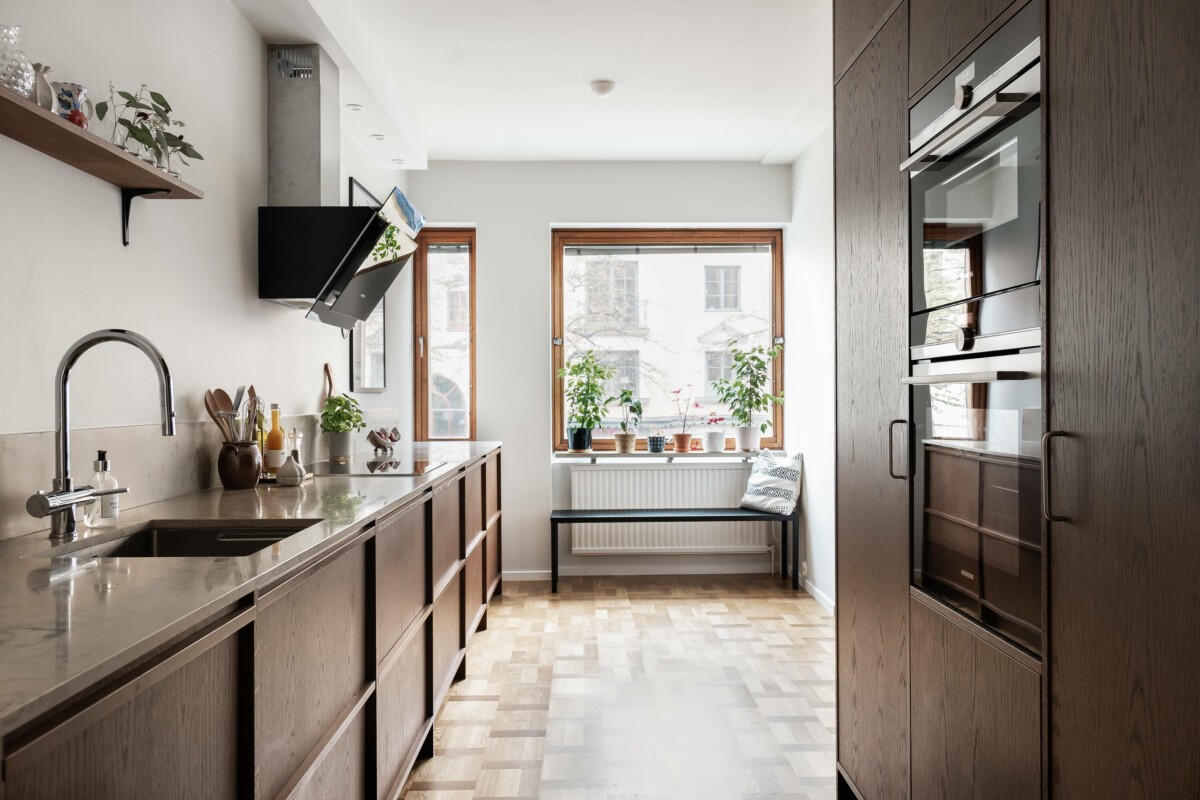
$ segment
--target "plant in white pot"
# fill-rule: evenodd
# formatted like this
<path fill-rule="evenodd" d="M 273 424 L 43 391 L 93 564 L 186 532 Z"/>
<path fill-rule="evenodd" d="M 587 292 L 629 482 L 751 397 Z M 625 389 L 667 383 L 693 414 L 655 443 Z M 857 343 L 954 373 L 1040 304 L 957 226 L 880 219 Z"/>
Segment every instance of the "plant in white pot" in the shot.
<path fill-rule="evenodd" d="M 329 434 L 329 456 L 332 461 L 348 461 L 353 453 L 352 435 L 354 431 L 362 430 L 365 426 L 361 409 L 357 401 L 346 394 L 328 396 L 321 414 L 321 430 Z"/>
<path fill-rule="evenodd" d="M 724 451 L 726 442 L 725 430 L 724 426 L 725 418 L 718 416 L 716 412 L 710 412 L 708 416 L 704 421 L 706 428 L 703 439 L 703 452 L 719 453 Z"/>
<path fill-rule="evenodd" d="M 586 452 L 591 450 L 593 430 L 599 427 L 609 405 L 616 399 L 606 394 L 606 384 L 617 374 L 614 367 L 602 364 L 596 358 L 594 352 L 589 350 L 570 361 L 557 371 L 557 376 L 565 381 L 565 397 L 568 407 L 568 420 L 569 450 L 573 452 Z"/>
<path fill-rule="evenodd" d="M 772 424 L 767 420 L 756 425 L 752 422 L 755 413 L 767 413 L 773 404 L 782 404 L 784 400 L 782 391 L 777 396 L 768 392 L 770 364 L 781 352 L 781 346 L 766 348 L 760 345 L 742 351 L 731 342 L 730 351 L 732 358 L 731 378 L 714 381 L 714 387 L 721 401 L 729 407 L 730 416 L 735 423 L 734 432 L 736 450 L 753 451 L 759 449 L 761 437 Z"/>
<path fill-rule="evenodd" d="M 637 436 L 637 429 L 643 413 L 643 406 L 640 400 L 634 400 L 632 389 L 622 389 L 617 400 L 618 407 L 623 415 L 620 424 L 620 431 L 614 434 L 616 453 L 631 453 L 635 451 Z"/>

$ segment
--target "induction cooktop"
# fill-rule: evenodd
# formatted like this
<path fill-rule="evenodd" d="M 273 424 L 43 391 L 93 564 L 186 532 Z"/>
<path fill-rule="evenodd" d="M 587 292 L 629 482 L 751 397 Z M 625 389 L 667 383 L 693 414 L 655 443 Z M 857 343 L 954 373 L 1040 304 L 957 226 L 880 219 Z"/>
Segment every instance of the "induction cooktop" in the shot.
<path fill-rule="evenodd" d="M 315 477 L 334 476 L 372 476 L 417 477 L 428 473 L 435 469 L 444 465 L 444 461 L 428 461 L 416 460 L 409 454 L 398 453 L 377 455 L 360 453 L 353 456 L 346 462 L 323 461 L 308 465 Z"/>

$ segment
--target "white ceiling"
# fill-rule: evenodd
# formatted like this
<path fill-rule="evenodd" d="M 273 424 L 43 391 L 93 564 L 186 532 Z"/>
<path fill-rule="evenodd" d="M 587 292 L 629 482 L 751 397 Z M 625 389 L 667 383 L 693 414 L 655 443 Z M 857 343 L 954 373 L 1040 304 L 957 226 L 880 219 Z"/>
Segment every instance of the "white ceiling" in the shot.
<path fill-rule="evenodd" d="M 418 131 L 429 159 L 496 160 L 725 160 L 791 162 L 831 116 L 831 0 L 520 0 L 338 0 L 339 17 L 358 16 L 351 27 L 373 42 L 342 43 L 352 58 L 374 50 L 363 63 L 390 64 L 390 76 L 361 69 L 363 80 L 388 108 L 402 108 L 408 124 Z M 617 89 L 609 98 L 596 97 L 588 88 L 590 80 L 614 79 Z M 315 8 L 332 7 L 332 0 L 309 0 Z"/>

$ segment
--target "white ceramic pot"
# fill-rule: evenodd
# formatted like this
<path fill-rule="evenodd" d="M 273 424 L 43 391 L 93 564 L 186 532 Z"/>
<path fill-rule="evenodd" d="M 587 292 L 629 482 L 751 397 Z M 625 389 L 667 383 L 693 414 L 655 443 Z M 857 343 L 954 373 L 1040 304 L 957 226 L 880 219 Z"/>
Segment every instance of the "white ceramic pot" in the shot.
<path fill-rule="evenodd" d="M 339 433 L 331 432 L 327 432 L 329 443 L 329 456 L 330 460 L 338 462 L 348 462 L 353 452 L 352 432 L 345 432 Z"/>
<path fill-rule="evenodd" d="M 703 447 L 703 451 L 714 453 L 723 452 L 725 448 L 726 440 L 725 432 L 722 430 L 708 431 L 704 434 Z"/>
<path fill-rule="evenodd" d="M 740 451 L 758 451 L 760 448 L 761 436 L 761 431 L 758 426 L 734 427 L 735 448 Z"/>

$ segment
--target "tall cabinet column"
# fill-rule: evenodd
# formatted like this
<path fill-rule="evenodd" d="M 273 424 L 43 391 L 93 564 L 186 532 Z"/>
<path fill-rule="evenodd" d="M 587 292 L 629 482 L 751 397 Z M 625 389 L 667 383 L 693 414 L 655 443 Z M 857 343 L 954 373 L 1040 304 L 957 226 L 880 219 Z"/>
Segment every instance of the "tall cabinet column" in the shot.
<path fill-rule="evenodd" d="M 837 335 L 837 602 L 838 754 L 840 795 L 847 798 L 850 785 L 866 800 L 909 797 L 908 640 L 908 492 L 906 482 L 889 476 L 905 472 L 905 426 L 896 425 L 893 449 L 891 421 L 907 418 L 906 394 L 899 383 L 907 367 L 907 183 L 898 166 L 906 155 L 908 8 L 901 2 L 835 85 L 835 176 Z M 858 19 L 840 12 L 852 4 L 842 3 L 835 7 L 835 23 Z"/>

